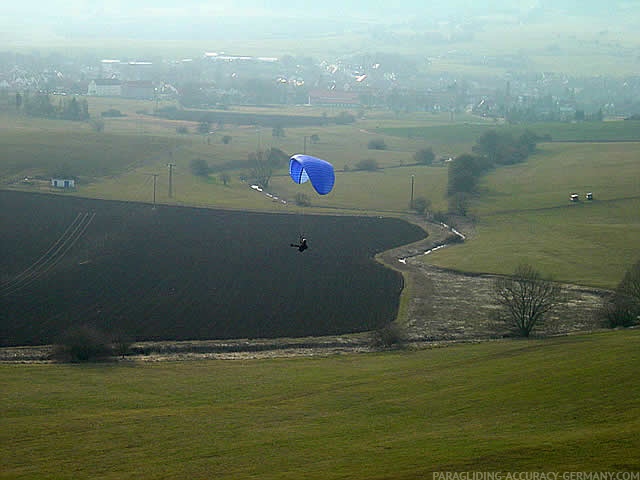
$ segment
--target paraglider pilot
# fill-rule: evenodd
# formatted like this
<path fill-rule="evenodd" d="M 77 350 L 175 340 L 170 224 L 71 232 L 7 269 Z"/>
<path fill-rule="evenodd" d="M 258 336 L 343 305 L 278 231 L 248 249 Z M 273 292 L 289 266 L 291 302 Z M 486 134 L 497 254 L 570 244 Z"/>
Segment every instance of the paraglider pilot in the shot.
<path fill-rule="evenodd" d="M 307 239 L 303 236 L 301 234 L 300 239 L 298 244 L 293 244 L 293 243 L 289 246 L 298 248 L 298 252 L 302 252 L 308 248 Z"/>

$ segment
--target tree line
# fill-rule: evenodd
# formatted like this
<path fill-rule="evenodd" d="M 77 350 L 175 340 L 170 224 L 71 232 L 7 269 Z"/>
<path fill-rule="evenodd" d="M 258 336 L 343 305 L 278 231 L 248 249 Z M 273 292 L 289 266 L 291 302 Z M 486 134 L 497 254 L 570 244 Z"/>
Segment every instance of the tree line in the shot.
<path fill-rule="evenodd" d="M 70 98 L 66 97 L 61 97 L 57 105 L 53 104 L 49 95 L 45 93 L 37 93 L 32 95 L 27 92 L 23 95 L 19 93 L 16 94 L 16 109 L 21 110 L 26 114 L 34 117 L 53 118 L 76 121 L 82 121 L 90 119 L 87 99 L 82 99 L 78 100 L 75 96 Z"/>
<path fill-rule="evenodd" d="M 509 132 L 499 132 L 495 130 L 489 130 L 479 137 L 472 149 L 472 153 L 462 154 L 449 163 L 447 193 L 450 200 L 450 210 L 459 214 L 466 215 L 469 195 L 476 193 L 479 180 L 489 170 L 498 166 L 516 164 L 525 161 L 536 149 L 540 136 L 528 130 L 517 136 Z"/>

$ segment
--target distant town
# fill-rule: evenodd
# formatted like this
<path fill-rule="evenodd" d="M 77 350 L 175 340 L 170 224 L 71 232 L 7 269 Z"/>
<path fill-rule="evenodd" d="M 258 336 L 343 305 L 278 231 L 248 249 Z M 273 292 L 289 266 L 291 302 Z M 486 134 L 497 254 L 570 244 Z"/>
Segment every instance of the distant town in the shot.
<path fill-rule="evenodd" d="M 465 112 L 512 122 L 537 121 L 599 121 L 610 118 L 628 118 L 640 115 L 640 77 L 573 77 L 556 73 L 524 71 L 515 58 L 472 58 L 470 62 L 513 67 L 513 72 L 497 77 L 478 77 L 430 72 L 428 57 L 419 62 L 412 58 L 387 54 L 345 56 L 334 60 L 291 57 L 256 57 L 206 51 L 193 58 L 140 60 L 92 58 L 69 58 L 58 55 L 20 54 L 0 52 L 0 96 L 8 105 L 15 100 L 15 95 L 42 94 L 68 96 L 120 97 L 133 99 L 177 101 L 184 108 L 226 108 L 239 105 L 309 105 L 350 109 L 385 108 L 397 113 L 417 111 L 454 114 Z"/>

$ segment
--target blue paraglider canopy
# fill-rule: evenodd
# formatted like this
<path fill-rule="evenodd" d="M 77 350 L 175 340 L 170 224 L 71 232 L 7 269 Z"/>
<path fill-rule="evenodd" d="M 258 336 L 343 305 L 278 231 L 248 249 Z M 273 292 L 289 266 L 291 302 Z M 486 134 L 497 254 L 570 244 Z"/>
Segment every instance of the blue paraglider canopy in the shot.
<path fill-rule="evenodd" d="M 321 195 L 327 195 L 332 189 L 335 182 L 335 175 L 333 166 L 329 162 L 312 156 L 301 154 L 295 154 L 290 159 L 290 175 L 294 182 L 301 184 L 310 181 L 314 189 Z"/>

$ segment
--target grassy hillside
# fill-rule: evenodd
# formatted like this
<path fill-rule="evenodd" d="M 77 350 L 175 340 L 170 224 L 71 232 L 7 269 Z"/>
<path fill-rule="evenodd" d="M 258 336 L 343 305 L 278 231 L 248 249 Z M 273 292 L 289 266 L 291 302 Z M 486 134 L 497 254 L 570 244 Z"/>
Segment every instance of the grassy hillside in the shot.
<path fill-rule="evenodd" d="M 308 358 L 205 362 L 169 362 L 81 366 L 65 365 L 0 365 L 0 380 L 3 386 L 0 407 L 0 456 L 3 460 L 2 478 L 247 478 L 377 478 L 394 479 L 425 478 L 433 471 L 637 471 L 640 467 L 637 452 L 640 447 L 640 380 L 637 374 L 640 331 L 619 331 L 606 333 L 535 341 L 494 342 L 410 352 Z"/>
<path fill-rule="evenodd" d="M 477 231 L 471 240 L 462 245 L 440 251 L 435 255 L 424 258 L 431 263 L 467 271 L 511 273 L 519 262 L 529 263 L 559 280 L 574 283 L 612 288 L 618 283 L 629 266 L 640 258 L 637 241 L 640 234 L 640 185 L 637 181 L 639 144 L 633 143 L 590 143 L 586 144 L 542 144 L 539 152 L 523 164 L 496 169 L 483 180 L 480 198 L 472 204 L 472 213 L 478 217 Z M 569 202 L 569 194 L 578 192 L 583 200 L 577 204 Z M 583 199 L 586 192 L 594 192 L 594 200 L 590 202 Z"/>
<path fill-rule="evenodd" d="M 93 114 L 112 108 L 120 110 L 126 117 L 105 119 L 105 131 L 99 134 L 83 123 L 30 119 L 5 113 L 2 119 L 9 127 L 0 138 L 8 148 L 0 155 L 0 179 L 6 185 L 28 176 L 48 177 L 63 167 L 73 175 L 81 177 L 76 194 L 91 197 L 151 202 L 153 195 L 152 174 L 157 174 L 157 202 L 201 205 L 252 210 L 293 211 L 252 190 L 238 179 L 251 173 L 246 161 L 249 154 L 259 149 L 278 148 L 289 154 L 305 152 L 330 160 L 338 170 L 336 188 L 333 193 L 320 199 L 309 185 L 297 186 L 288 180 L 288 164 L 275 171 L 270 192 L 292 200 L 298 192 L 308 194 L 316 207 L 358 212 L 405 212 L 410 198 L 410 177 L 416 175 L 415 195 L 428 197 L 439 210 L 447 207 L 443 197 L 446 171 L 440 168 L 413 167 L 413 153 L 428 145 L 423 138 L 408 139 L 376 132 L 378 124 L 391 121 L 385 114 L 372 113 L 368 119 L 354 125 L 339 126 L 286 128 L 283 138 L 273 138 L 271 128 L 227 125 L 207 136 L 197 134 L 198 123 L 158 119 L 137 113 L 144 110 L 152 112 L 155 104 L 107 99 L 91 99 Z M 194 176 L 189 167 L 194 159 L 203 159 L 215 171 L 206 179 Z M 379 174 L 354 171 L 360 161 L 374 159 L 381 168 L 395 167 Z M 418 116 L 398 121 L 412 125 L 417 121 L 442 122 L 443 118 Z M 173 171 L 173 198 L 168 195 L 168 162 L 177 165 Z M 374 138 L 384 139 L 386 150 L 370 150 L 367 143 Z M 218 178 L 221 171 L 229 172 L 231 180 L 227 186 Z M 272 109 L 280 113 L 292 114 L 295 109 Z M 188 134 L 177 134 L 177 127 L 186 127 Z M 321 117 L 323 111 L 315 109 L 310 112 Z M 318 135 L 319 141 L 311 143 L 311 135 Z M 449 148 L 435 152 L 451 155 Z M 225 135 L 232 138 L 227 145 L 222 140 Z M 329 116 L 339 113 L 329 110 Z"/>

